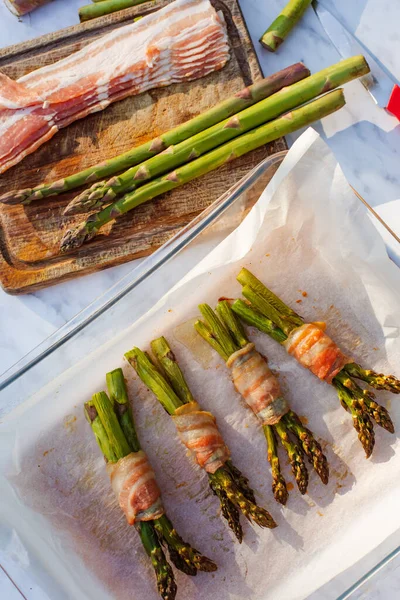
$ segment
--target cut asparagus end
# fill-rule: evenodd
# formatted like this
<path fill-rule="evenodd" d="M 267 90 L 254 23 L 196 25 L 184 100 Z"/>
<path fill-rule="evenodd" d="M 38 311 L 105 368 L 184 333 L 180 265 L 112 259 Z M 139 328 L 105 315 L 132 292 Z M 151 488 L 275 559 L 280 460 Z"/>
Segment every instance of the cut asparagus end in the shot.
<path fill-rule="evenodd" d="M 106 431 L 97 412 L 96 408 L 93 401 L 87 401 L 84 406 L 84 411 L 86 418 L 90 424 L 93 433 L 100 449 L 107 462 L 117 462 L 118 459 L 111 445 Z"/>
<path fill-rule="evenodd" d="M 142 381 L 154 394 L 165 409 L 170 415 L 174 414 L 176 409 L 183 405 L 181 401 L 170 385 L 144 352 L 136 347 L 124 354 L 129 363 L 136 371 Z"/>
<path fill-rule="evenodd" d="M 219 344 L 223 350 L 224 355 L 229 357 L 240 348 L 235 342 L 229 331 L 217 315 L 208 304 L 204 303 L 199 305 L 199 309 L 205 321 L 205 323 L 211 332 L 213 337 Z"/>
<path fill-rule="evenodd" d="M 280 343 L 282 343 L 287 339 L 287 335 L 269 319 L 240 299 L 236 299 L 233 303 L 231 307 L 234 312 L 249 325 L 255 327 L 260 331 L 265 333 Z"/>
<path fill-rule="evenodd" d="M 78 12 L 81 23 L 89 20 L 107 15 L 124 9 L 142 4 L 150 0 L 106 0 L 100 1 L 96 0 L 95 3 L 86 5 L 80 7 Z"/>
<path fill-rule="evenodd" d="M 119 423 L 132 452 L 138 452 L 141 448 L 137 434 L 131 408 L 129 404 L 128 394 L 122 369 L 118 368 L 106 374 L 106 381 L 110 399 L 113 404 L 117 417 Z"/>
<path fill-rule="evenodd" d="M 227 300 L 222 300 L 218 302 L 216 308 L 216 312 L 222 322 L 225 326 L 229 332 L 235 343 L 237 347 L 242 348 L 246 346 L 249 342 L 246 336 L 243 326 L 241 322 L 237 316 L 232 310 L 230 304 Z"/>
<path fill-rule="evenodd" d="M 246 284 L 242 289 L 243 296 L 249 301 L 251 306 L 253 307 L 266 318 L 270 319 L 275 326 L 283 331 L 287 336 L 296 327 L 293 323 L 280 316 L 279 312 L 261 296 Z"/>
<path fill-rule="evenodd" d="M 247 286 L 251 288 L 268 303 L 279 312 L 281 316 L 284 316 L 291 320 L 295 325 L 300 326 L 303 324 L 303 319 L 277 296 L 271 291 L 256 277 L 246 268 L 242 268 L 237 277 L 238 282 L 243 286 Z"/>
<path fill-rule="evenodd" d="M 275 52 L 283 42 L 293 28 L 303 15 L 306 10 L 311 4 L 312 0 L 290 0 L 285 6 L 283 10 L 272 23 L 260 39 L 260 44 L 270 52 Z"/>
<path fill-rule="evenodd" d="M 194 399 L 188 385 L 172 351 L 167 341 L 164 337 L 161 337 L 151 342 L 151 346 L 154 356 L 156 357 L 173 389 L 183 404 L 192 402 Z"/>
<path fill-rule="evenodd" d="M 130 454 L 131 450 L 118 421 L 111 402 L 105 392 L 101 392 L 93 395 L 92 400 L 108 437 L 110 445 L 114 453 L 118 460 Z"/>
<path fill-rule="evenodd" d="M 224 361 L 227 361 L 229 357 L 226 353 L 224 349 L 216 338 L 211 330 L 206 324 L 199 320 L 197 320 L 194 325 L 195 329 L 204 340 L 221 356 Z"/>

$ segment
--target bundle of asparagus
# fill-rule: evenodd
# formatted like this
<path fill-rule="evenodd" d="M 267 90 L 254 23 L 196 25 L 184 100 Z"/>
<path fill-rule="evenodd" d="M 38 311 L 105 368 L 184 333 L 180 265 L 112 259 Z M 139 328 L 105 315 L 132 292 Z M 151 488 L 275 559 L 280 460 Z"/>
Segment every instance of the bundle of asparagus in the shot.
<path fill-rule="evenodd" d="M 246 518 L 262 527 L 275 528 L 276 524 L 268 512 L 257 505 L 253 492 L 246 477 L 235 467 L 230 459 L 230 454 L 216 425 L 215 419 L 211 413 L 202 410 L 194 399 L 173 353 L 166 339 L 162 337 L 151 342 L 152 350 L 158 362 L 159 368 L 152 361 L 148 353 L 135 347 L 124 355 L 136 371 L 143 382 L 155 395 L 165 409 L 172 417 L 177 427 L 180 439 L 195 455 L 197 463 L 206 470 L 213 493 L 219 498 L 222 514 L 240 542 L 242 541 L 243 533 L 240 521 L 240 511 Z"/>
<path fill-rule="evenodd" d="M 250 131 L 183 166 L 179 167 L 169 174 L 153 180 L 136 191 L 127 194 L 112 204 L 98 212 L 91 215 L 82 223 L 67 231 L 62 238 L 59 251 L 63 253 L 77 248 L 94 237 L 102 226 L 144 203 L 158 196 L 183 185 L 222 166 L 228 162 L 245 154 L 271 141 L 295 131 L 300 128 L 328 115 L 344 106 L 345 102 L 342 90 L 336 90 L 315 101 L 262 126 Z"/>
<path fill-rule="evenodd" d="M 352 359 L 346 356 L 325 333 L 325 323 L 305 323 L 303 319 L 267 288 L 249 271 L 243 267 L 237 278 L 242 287 L 242 293 L 248 302 L 238 299 L 232 305 L 232 310 L 247 323 L 266 333 L 284 346 L 288 352 L 320 379 L 334 386 L 338 394 L 341 404 L 352 415 L 353 423 L 367 458 L 371 455 L 375 442 L 372 419 L 391 434 L 395 431 L 388 411 L 376 402 L 374 393 L 359 386 L 355 380 L 361 380 L 377 390 L 387 390 L 396 394 L 400 393 L 400 381 L 393 376 L 388 376 L 364 369 Z"/>
<path fill-rule="evenodd" d="M 255 128 L 276 115 L 277 111 L 282 111 L 282 105 L 273 105 L 268 110 L 268 101 L 271 97 L 272 90 L 283 85 L 285 79 L 289 84 L 308 76 L 309 72 L 302 63 L 298 63 L 286 69 L 286 75 L 282 72 L 282 76 L 278 78 L 277 85 L 264 88 L 263 95 L 268 94 L 264 99 L 200 132 L 191 136 L 179 143 L 170 146 L 163 152 L 131 168 L 120 175 L 109 180 L 97 183 L 74 198 L 64 211 L 65 216 L 99 208 L 114 201 L 116 197 L 133 191 L 147 182 L 184 164 L 194 160 L 223 144 Z"/>
<path fill-rule="evenodd" d="M 151 2 L 153 0 L 92 0 L 96 3 L 83 6 L 79 9 L 79 17 L 81 22 L 83 22 L 122 10 L 127 8 L 136 6 L 147 2 Z"/>
<path fill-rule="evenodd" d="M 279 15 L 273 22 L 261 38 L 260 42 L 265 48 L 271 52 L 275 52 L 282 43 L 293 28 L 303 15 L 306 10 L 311 4 L 312 0 L 290 0 Z"/>
<path fill-rule="evenodd" d="M 92 400 L 86 403 L 84 408 L 86 417 L 91 426 L 93 433 L 106 461 L 113 488 L 130 525 L 134 524 L 140 536 L 143 546 L 151 561 L 155 571 L 159 594 L 165 600 L 174 600 L 177 589 L 173 571 L 166 558 L 162 546 L 168 548 L 170 558 L 175 567 L 189 575 L 196 575 L 197 570 L 211 572 L 217 569 L 215 563 L 201 554 L 180 537 L 164 510 L 161 500 L 161 495 L 153 472 L 145 454 L 141 449 L 137 435 L 122 370 L 118 369 L 108 373 L 106 377 L 109 396 L 104 392 L 94 394 Z"/>
<path fill-rule="evenodd" d="M 308 473 L 302 453 L 306 455 L 324 484 L 328 484 L 329 470 L 326 458 L 312 432 L 303 425 L 295 412 L 291 410 L 281 392 L 278 380 L 269 369 L 266 360 L 249 341 L 239 320 L 233 312 L 228 300 L 221 300 L 217 305 L 215 313 L 208 304 L 200 304 L 199 308 L 204 320 L 197 320 L 194 326 L 197 331 L 218 353 L 232 371 L 232 379 L 235 387 L 261 422 L 268 447 L 268 457 L 272 473 L 272 489 L 276 500 L 282 504 L 286 503 L 288 496 L 287 486 L 281 471 L 277 450 L 277 438 L 279 439 L 288 456 L 296 482 L 301 493 L 306 493 L 308 484 Z"/>

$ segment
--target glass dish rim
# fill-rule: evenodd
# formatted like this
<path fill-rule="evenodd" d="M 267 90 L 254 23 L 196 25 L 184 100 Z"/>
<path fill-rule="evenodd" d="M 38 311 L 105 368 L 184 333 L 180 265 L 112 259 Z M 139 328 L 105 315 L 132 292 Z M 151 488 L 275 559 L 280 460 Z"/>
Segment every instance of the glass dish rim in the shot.
<path fill-rule="evenodd" d="M 217 199 L 152 254 L 145 258 L 140 264 L 135 266 L 107 290 L 100 295 L 71 319 L 30 351 L 0 376 L 0 392 L 15 382 L 31 369 L 62 346 L 89 325 L 173 258 L 212 224 L 269 168 L 275 165 L 281 165 L 289 151 L 285 150 L 273 154 L 267 157 Z M 348 589 L 338 596 L 336 600 L 347 600 L 369 580 L 373 577 L 385 566 L 400 555 L 400 545 L 391 551 L 373 567 L 351 585 Z M 358 198 L 363 202 L 367 209 L 386 229 L 399 244 L 400 239 L 366 201 L 353 189 Z M 19 588 L 3 566 L 1 566 L 7 576 L 19 592 Z"/>

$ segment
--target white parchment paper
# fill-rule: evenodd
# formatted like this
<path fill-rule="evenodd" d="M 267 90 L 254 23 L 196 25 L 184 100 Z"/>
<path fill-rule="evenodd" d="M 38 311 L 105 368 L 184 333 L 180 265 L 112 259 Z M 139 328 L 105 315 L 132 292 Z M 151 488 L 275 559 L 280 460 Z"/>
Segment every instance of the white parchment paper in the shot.
<path fill-rule="evenodd" d="M 382 241 L 361 204 L 353 194 L 330 150 L 310 129 L 296 143 L 261 198 L 240 226 L 142 319 L 72 370 L 67 371 L 11 415 L 0 427 L 1 485 L 0 525 L 9 529 L 7 553 L 34 566 L 35 577 L 50 598 L 137 600 L 157 598 L 152 570 L 134 530 L 127 526 L 111 492 L 100 453 L 82 411 L 82 404 L 95 392 L 105 387 L 105 372 L 122 365 L 127 377 L 140 439 L 151 460 L 162 490 L 166 509 L 182 536 L 218 562 L 219 572 L 190 578 L 177 573 L 178 597 L 187 600 L 302 600 L 353 564 L 400 528 L 400 451 L 398 438 L 376 427 L 376 446 L 371 460 L 366 460 L 349 415 L 341 407 L 334 390 L 297 365 L 274 340 L 249 328 L 249 335 L 280 375 L 282 386 L 293 407 L 323 443 L 332 471 L 329 484 L 325 488 L 310 467 L 309 493 L 303 498 L 294 486 L 291 474 L 283 453 L 283 469 L 292 492 L 285 509 L 273 500 L 265 440 L 254 416 L 241 402 L 222 360 L 192 331 L 199 301 L 214 305 L 220 296 L 237 297 L 241 289 L 234 279 L 241 266 L 247 266 L 308 321 L 328 320 L 328 331 L 348 354 L 364 365 L 400 376 L 400 276 L 397 268 L 388 258 Z M 273 531 L 261 530 L 244 523 L 245 539 L 239 546 L 219 513 L 218 501 L 210 492 L 205 474 L 191 461 L 177 439 L 173 423 L 123 359 L 123 353 L 135 345 L 146 349 L 152 338 L 163 334 L 168 338 L 199 403 L 217 416 L 219 426 L 231 450 L 234 463 L 248 476 L 260 503 L 268 507 L 280 526 Z M 400 425 L 400 399 L 380 391 L 378 400 L 389 408 L 396 427 Z M 331 598 L 328 587 L 324 587 L 324 598 Z"/>

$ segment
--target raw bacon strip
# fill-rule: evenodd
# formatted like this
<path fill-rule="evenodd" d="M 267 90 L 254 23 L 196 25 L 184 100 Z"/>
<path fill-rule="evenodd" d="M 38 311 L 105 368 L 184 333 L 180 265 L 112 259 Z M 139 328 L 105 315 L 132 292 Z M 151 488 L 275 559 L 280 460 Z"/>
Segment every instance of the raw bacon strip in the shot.
<path fill-rule="evenodd" d="M 26 155 L 32 152 L 46 141 L 50 139 L 58 130 L 54 122 L 55 115 L 53 111 L 34 106 L 31 106 L 17 111 L 5 110 L 0 111 L 0 173 L 21 161 Z"/>
<path fill-rule="evenodd" d="M 0 110 L 5 109 L 18 109 L 41 103 L 41 99 L 35 91 L 27 89 L 24 85 L 13 80 L 0 72 Z"/>
<path fill-rule="evenodd" d="M 161 500 L 161 493 L 156 482 L 155 475 L 148 460 L 146 454 L 142 451 L 127 455 L 116 463 L 107 463 L 107 471 L 110 477 L 112 487 L 117 498 L 120 506 L 126 517 L 128 524 L 131 525 L 138 521 L 147 521 L 156 519 L 164 514 L 164 510 Z"/>
<path fill-rule="evenodd" d="M 209 473 L 215 473 L 217 469 L 223 466 L 230 456 L 230 453 L 217 427 L 215 417 L 209 412 L 201 410 L 197 402 L 192 402 L 184 405 L 176 410 L 174 415 L 172 416 L 178 431 L 179 438 L 188 449 L 194 452 L 197 463 Z"/>
<path fill-rule="evenodd" d="M 343 353 L 329 336 L 324 332 L 325 324 L 318 325 L 314 323 L 310 323 L 294 329 L 289 335 L 284 345 L 288 353 L 296 358 L 301 365 L 308 369 L 320 379 L 325 381 L 331 384 L 333 379 L 342 369 L 347 364 L 353 361 Z"/>
<path fill-rule="evenodd" d="M 242 396 L 258 418 L 259 418 L 263 425 L 273 425 L 280 421 L 283 415 L 289 411 L 289 407 L 284 397 L 282 396 L 278 380 L 273 374 L 268 367 L 266 359 L 261 356 L 257 351 L 253 343 L 249 343 L 243 348 L 231 355 L 227 361 L 227 365 L 232 371 L 232 377 L 235 388 Z"/>
<path fill-rule="evenodd" d="M 61 61 L 34 71 L 11 83 L 6 77 L 4 91 L 0 98 L 0 109 L 33 107 L 38 110 L 48 110 L 49 123 L 39 122 L 37 110 L 22 115 L 2 114 L 1 129 L 6 135 L 0 155 L 0 174 L 38 147 L 58 130 L 81 118 L 107 107 L 110 103 L 151 89 L 202 77 L 223 67 L 229 58 L 229 49 L 224 21 L 207 0 L 177 0 L 164 8 L 143 18 L 137 22 L 115 30 Z"/>

